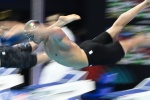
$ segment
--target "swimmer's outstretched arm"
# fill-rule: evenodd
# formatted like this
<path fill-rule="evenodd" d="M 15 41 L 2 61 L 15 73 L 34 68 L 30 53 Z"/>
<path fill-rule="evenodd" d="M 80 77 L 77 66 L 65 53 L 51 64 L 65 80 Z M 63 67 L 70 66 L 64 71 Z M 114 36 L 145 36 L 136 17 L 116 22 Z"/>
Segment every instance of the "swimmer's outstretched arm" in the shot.
<path fill-rule="evenodd" d="M 17 22 L 13 21 L 15 22 L 8 21 L 4 21 L 6 22 L 1 22 L 0 25 L 4 26 L 2 27 L 7 27 L 8 24 L 9 29 L 10 27 L 9 31 L 7 31 L 3 37 L 5 38 L 9 38 L 15 35 L 22 33 L 24 33 L 23 29 L 24 31 L 24 26 L 26 26 L 22 23 Z M 80 18 L 81 17 L 75 14 L 71 14 L 66 16 L 60 16 L 58 20 L 59 21 L 57 21 L 53 24 L 48 27 L 49 28 L 58 27 L 62 27 L 67 24 L 76 20 L 79 20 Z"/>
<path fill-rule="evenodd" d="M 21 22 L 15 21 L 0 21 L 0 28 L 5 30 L 9 30 L 10 29 L 16 25 L 19 24 L 23 24 Z"/>
<path fill-rule="evenodd" d="M 24 28 L 25 25 L 23 23 L 19 23 L 19 22 L 15 24 L 14 25 L 14 26 L 7 26 L 9 27 L 11 28 L 6 32 L 5 33 L 3 36 L 5 38 L 9 38 L 17 34 L 19 34 L 23 32 Z M 9 25 L 9 21 L 8 21 L 6 25 Z M 6 26 L 4 26 L 4 27 L 8 27 Z M 10 23 L 11 23 L 11 22 L 10 21 Z"/>

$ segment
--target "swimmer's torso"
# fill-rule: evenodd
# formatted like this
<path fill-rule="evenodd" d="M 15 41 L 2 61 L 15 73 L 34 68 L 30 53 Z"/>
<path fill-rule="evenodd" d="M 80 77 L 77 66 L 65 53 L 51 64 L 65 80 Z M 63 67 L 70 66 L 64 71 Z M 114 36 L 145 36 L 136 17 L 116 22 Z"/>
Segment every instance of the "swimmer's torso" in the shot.
<path fill-rule="evenodd" d="M 60 41 L 57 36 L 55 39 L 55 36 L 50 36 L 47 41 L 46 41 L 44 45 L 45 45 L 45 50 L 49 57 L 57 62 L 63 65 L 70 67 L 82 68 L 87 66 L 88 64 L 87 58 L 84 52 L 84 51 L 81 50 L 78 45 L 77 45 L 73 42 L 68 39 L 69 38 L 65 36 L 61 41 Z"/>

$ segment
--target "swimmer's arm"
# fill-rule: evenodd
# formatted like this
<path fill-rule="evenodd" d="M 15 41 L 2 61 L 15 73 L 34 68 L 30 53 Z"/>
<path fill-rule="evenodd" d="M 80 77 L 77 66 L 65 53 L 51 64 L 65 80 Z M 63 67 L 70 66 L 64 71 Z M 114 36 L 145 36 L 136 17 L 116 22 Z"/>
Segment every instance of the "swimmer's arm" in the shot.
<path fill-rule="evenodd" d="M 29 42 L 32 48 L 32 52 L 36 50 L 38 46 L 38 44 L 37 44 L 32 41 L 30 42 Z"/>
<path fill-rule="evenodd" d="M 1 29 L 8 30 L 12 28 L 13 27 L 18 24 L 23 24 L 21 22 L 15 21 L 0 21 L 0 24 L 1 28 L 0 26 Z"/>
<path fill-rule="evenodd" d="M 50 61 L 51 60 L 45 52 L 41 52 L 43 53 L 38 53 L 37 56 L 37 64 L 44 62 Z"/>
<path fill-rule="evenodd" d="M 51 31 L 47 34 L 51 34 L 49 36 L 50 39 L 49 40 L 53 39 L 53 41 L 57 42 L 57 43 L 61 49 L 66 50 L 68 50 L 69 46 L 70 48 L 70 43 L 71 41 L 60 27 L 55 27 L 52 29 L 49 28 L 48 30 Z"/>
<path fill-rule="evenodd" d="M 144 1 L 144 2 L 141 3 L 129 10 L 120 15 L 119 17 L 114 23 L 111 28 L 110 28 L 106 31 L 112 35 L 114 35 L 112 34 L 116 35 L 116 33 L 120 33 L 120 32 L 126 24 L 130 22 L 141 10 L 148 6 L 147 4 L 148 3 Z"/>
<path fill-rule="evenodd" d="M 24 27 L 25 25 L 23 23 L 20 23 L 16 24 L 9 29 L 4 35 L 3 37 L 5 38 L 9 38 L 18 34 L 23 33 Z"/>
<path fill-rule="evenodd" d="M 31 42 L 20 43 L 13 46 L 15 48 L 18 50 L 19 49 L 21 51 L 27 51 L 31 52 L 35 51 L 36 48 L 37 50 L 38 45 L 31 41 Z"/>

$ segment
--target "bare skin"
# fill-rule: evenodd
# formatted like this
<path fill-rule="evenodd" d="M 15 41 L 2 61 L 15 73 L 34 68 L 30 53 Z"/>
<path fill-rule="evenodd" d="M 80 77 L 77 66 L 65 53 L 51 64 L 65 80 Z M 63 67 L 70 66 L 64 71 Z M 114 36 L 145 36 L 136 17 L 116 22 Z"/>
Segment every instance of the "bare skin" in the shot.
<path fill-rule="evenodd" d="M 34 42 L 39 43 L 43 42 L 45 47 L 45 51 L 50 59 L 52 59 L 61 64 L 70 67 L 81 68 L 85 67 L 89 65 L 87 57 L 84 51 L 78 45 L 71 41 L 69 39 L 61 29 L 61 25 L 64 25 L 73 21 L 76 20 L 80 19 L 79 15 L 73 14 L 72 15 L 64 16 L 59 17 L 59 19 L 57 22 L 50 26 L 46 28 L 40 27 L 36 30 L 33 31 L 29 34 L 34 34 Z M 119 16 L 119 17 L 112 26 L 107 30 L 106 30 L 111 36 L 114 40 L 116 39 L 118 35 L 125 25 L 129 22 L 143 9 L 149 6 L 149 4 L 150 0 L 144 0 L 143 2 L 126 12 Z M 126 53 L 132 49 L 134 47 L 144 43 L 145 42 L 150 42 L 150 39 L 146 39 L 145 36 L 146 35 L 139 35 L 127 40 L 119 41 L 125 53 Z"/>
<path fill-rule="evenodd" d="M 53 47 L 49 45 L 51 45 L 51 42 L 48 42 L 45 41 L 46 42 L 42 42 L 44 43 L 45 51 L 45 52 L 38 54 L 37 55 L 38 60 L 37 60 L 38 62 L 36 63 L 40 63 L 44 61 L 49 60 L 54 57 L 51 57 L 54 56 L 55 56 L 55 59 L 53 59 L 57 61 L 58 58 L 60 60 L 64 57 L 58 56 L 63 54 L 64 56 L 64 53 L 67 53 L 65 52 L 63 53 L 63 52 L 59 52 L 57 48 L 58 47 L 63 50 L 63 49 L 70 48 L 69 45 L 68 43 L 68 45 L 64 44 L 61 44 L 55 48 L 52 49 L 52 52 L 54 51 L 55 54 L 53 56 L 53 54 L 51 55 L 51 53 L 49 54 L 47 53 L 51 51 L 48 51 L 50 50 L 45 48 L 50 46 L 50 48 Z M 75 14 L 71 14 L 71 15 L 64 16 L 60 16 L 57 22 L 47 28 L 49 30 L 53 29 L 55 27 L 62 27 L 67 24 L 73 21 L 81 19 L 79 18 L 81 17 Z M 50 37 L 48 41 L 50 41 L 50 39 L 51 39 L 53 40 L 51 41 L 61 41 L 56 39 L 58 39 L 57 36 L 55 37 L 56 34 L 55 33 L 51 34 L 55 36 L 52 38 L 51 38 Z M 70 41 L 69 39 L 61 29 L 60 30 L 62 33 L 62 35 L 66 36 L 66 40 L 65 41 L 67 40 Z M 77 45 L 73 42 L 71 42 L 75 44 L 73 45 Z M 70 55 L 70 59 L 71 57 L 73 55 Z M 57 54 L 58 51 L 60 54 Z M 52 44 L 52 45 L 56 45 L 54 44 L 56 43 Z M 60 32 L 57 33 L 61 34 Z M 71 66 L 73 65 L 71 64 L 70 64 Z M 47 35 L 42 35 L 45 36 Z M 65 65 L 64 63 L 63 65 Z M 56 44 L 57 46 L 57 43 Z"/>
<path fill-rule="evenodd" d="M 118 18 L 108 30 L 106 30 L 111 36 L 114 40 L 115 41 L 118 37 L 118 35 L 122 30 L 125 26 L 127 24 L 142 10 L 145 8 L 149 7 L 150 1 L 150 0 L 144 0 L 144 1 L 131 9 L 121 14 Z"/>
<path fill-rule="evenodd" d="M 55 27 L 55 24 L 45 29 L 42 29 L 42 28 L 37 31 L 35 31 L 35 40 L 36 38 L 39 42 L 40 44 L 41 40 L 44 44 L 46 53 L 47 53 L 50 58 L 63 65 L 78 68 L 82 68 L 88 66 L 88 60 L 86 55 L 84 51 L 76 44 L 68 39 L 68 38 L 63 31 L 59 27 Z M 149 6 L 149 0 L 145 0 L 140 4 L 128 11 L 122 14 L 108 30 L 106 30 L 111 36 L 114 39 L 114 41 L 124 26 L 129 22 L 143 9 Z M 132 49 L 133 47 L 138 46 L 138 45 L 148 41 L 149 43 L 150 41 L 150 39 L 145 39 L 145 35 L 138 35 L 128 40 L 120 41 L 120 45 L 121 44 L 124 51 L 126 53 Z M 60 17 L 60 19 L 64 20 L 65 23 L 65 17 Z M 73 16 L 68 16 L 71 17 Z M 42 33 L 43 35 L 40 34 Z"/>
<path fill-rule="evenodd" d="M 62 27 L 67 24 L 73 22 L 73 21 L 81 19 L 79 15 L 75 14 L 71 14 L 66 16 L 61 16 L 57 19 L 59 20 L 57 21 L 53 24 L 48 27 L 49 28 L 58 27 Z"/>
<path fill-rule="evenodd" d="M 23 31 L 25 25 L 23 23 L 11 21 L 5 21 L 0 23 L 2 25 L 6 25 L 7 27 L 11 27 L 10 28 L 5 35 L 2 36 L 5 38 L 9 38 Z M 47 27 L 50 29 L 54 27 L 62 27 L 68 23 L 69 23 L 73 21 L 81 19 L 80 18 L 80 16 L 73 14 L 65 16 L 63 16 L 59 17 L 58 21 L 51 26 Z M 48 55 L 44 52 L 37 54 L 37 64 L 41 63 L 42 62 L 52 60 L 47 56 Z M 32 47 L 32 51 L 33 51 L 37 48 L 38 44 L 36 44 L 32 41 L 31 40 L 30 44 Z M 1 31 L 3 32 L 2 28 Z M 18 45 L 13 45 L 16 46 Z"/>
<path fill-rule="evenodd" d="M 127 24 L 142 10 L 145 8 L 149 7 L 150 5 L 150 0 L 144 0 L 144 1 L 136 6 L 120 15 L 119 17 L 114 23 L 108 30 L 106 30 L 111 36 L 114 40 L 114 42 L 117 38 L 119 34 L 125 26 Z M 139 35 L 141 36 L 135 36 L 135 37 L 128 40 L 123 41 L 119 41 L 122 46 L 123 50 L 124 50 L 125 54 L 129 51 L 134 47 L 142 44 L 145 42 L 149 42 L 149 38 L 145 38 L 145 36 L 143 35 Z"/>
<path fill-rule="evenodd" d="M 80 18 L 79 16 L 75 14 L 70 14 L 72 15 L 64 16 L 60 16 L 58 21 L 54 24 L 49 27 L 45 28 L 47 29 L 39 28 L 36 32 L 35 36 L 37 39 L 36 44 L 38 40 L 39 42 L 40 40 L 39 44 L 40 43 L 42 39 L 45 47 L 45 51 L 49 57 L 61 64 L 64 65 L 73 67 L 80 68 L 84 66 L 85 68 L 88 64 L 88 63 L 86 55 L 82 49 L 76 44 L 70 40 L 69 39 L 66 35 L 61 29 L 60 27 L 55 27 L 58 26 L 64 26 L 66 24 L 71 22 L 75 20 L 79 20 Z M 44 31 L 44 32 L 42 36 L 40 35 L 39 34 Z M 79 61 L 77 66 L 77 62 L 73 62 L 78 60 Z M 77 52 L 73 52 L 73 50 L 75 51 Z M 79 58 L 75 57 L 78 56 Z M 51 34 L 48 33 L 50 32 Z M 83 60 L 85 61 L 82 61 Z"/>
<path fill-rule="evenodd" d="M 63 65 L 68 66 L 74 67 L 76 68 L 80 68 L 88 66 L 88 62 L 87 57 L 83 50 L 81 49 L 80 48 L 78 45 L 71 41 L 69 39 L 65 34 L 60 28 L 54 28 L 52 34 L 50 35 L 49 36 L 43 43 L 44 43 L 45 51 L 48 55 L 49 57 L 53 59 L 57 62 Z M 58 37 L 59 36 L 61 37 Z"/>

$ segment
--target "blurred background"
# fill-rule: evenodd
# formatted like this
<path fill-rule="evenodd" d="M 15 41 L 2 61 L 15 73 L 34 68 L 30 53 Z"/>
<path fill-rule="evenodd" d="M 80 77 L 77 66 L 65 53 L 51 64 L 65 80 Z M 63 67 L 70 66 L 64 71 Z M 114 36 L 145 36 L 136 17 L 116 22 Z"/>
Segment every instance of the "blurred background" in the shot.
<path fill-rule="evenodd" d="M 46 20 L 48 16 L 50 16 L 54 14 L 61 14 L 66 15 L 74 13 L 77 14 L 81 16 L 81 20 L 76 21 L 69 24 L 67 26 L 73 33 L 76 39 L 76 43 L 79 44 L 85 40 L 94 38 L 96 36 L 110 27 L 120 14 L 126 11 L 132 7 L 138 4 L 144 0 L 0 0 L 0 21 L 10 20 L 13 21 L 18 21 L 24 23 L 28 21 L 29 20 L 34 19 L 38 20 L 43 23 L 47 23 L 45 22 L 52 20 Z M 118 74 L 117 79 L 113 82 L 115 83 L 114 90 L 115 91 L 128 89 L 132 88 L 142 81 L 144 79 L 149 77 L 150 75 L 150 46 L 145 46 L 147 47 L 137 48 L 134 49 L 124 57 L 118 64 L 110 66 L 96 66 L 88 67 L 80 70 L 88 71 L 89 73 L 87 77 L 87 79 L 91 79 L 95 81 L 98 81 L 101 76 L 106 73 L 116 73 Z M 125 39 L 135 35 L 136 34 L 142 33 L 142 34 L 150 32 L 150 27 L 149 29 L 150 21 L 150 8 L 149 8 L 139 14 L 134 20 L 129 23 L 121 33 L 119 37 L 119 39 Z M 41 74 L 37 74 L 37 70 L 40 73 L 43 67 L 37 68 L 37 67 L 33 69 L 29 69 L 21 70 L 21 72 L 25 77 L 25 86 L 30 85 L 36 83 L 40 75 Z M 98 58 L 93 58 L 96 59 Z"/>

